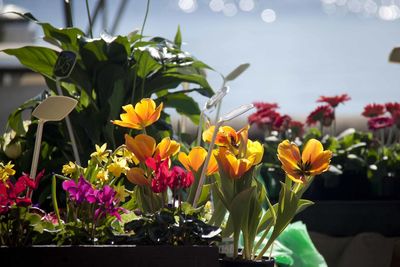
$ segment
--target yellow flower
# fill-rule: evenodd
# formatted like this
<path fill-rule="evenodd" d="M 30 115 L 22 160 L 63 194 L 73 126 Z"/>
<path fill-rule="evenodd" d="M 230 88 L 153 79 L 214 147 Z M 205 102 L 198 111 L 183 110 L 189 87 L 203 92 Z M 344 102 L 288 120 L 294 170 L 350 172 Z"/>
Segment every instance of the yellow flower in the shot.
<path fill-rule="evenodd" d="M 70 176 L 71 177 L 78 169 L 75 163 L 74 163 L 70 161 L 68 162 L 70 163 L 63 165 L 62 169 L 62 173 L 67 176 Z"/>
<path fill-rule="evenodd" d="M 232 152 L 228 150 L 224 147 L 220 147 L 215 153 L 215 156 L 220 168 L 222 168 L 222 171 L 230 177 L 228 178 L 234 179 L 238 179 L 242 177 L 253 165 L 254 160 L 254 156 L 249 159 L 245 158 L 237 158 Z"/>
<path fill-rule="evenodd" d="M 287 140 L 280 143 L 278 147 L 278 158 L 282 164 L 282 168 L 286 173 L 289 178 L 296 182 L 300 183 L 304 183 L 309 176 L 314 176 L 319 174 L 328 170 L 330 161 L 332 156 L 332 152 L 328 150 L 323 151 L 323 146 L 318 140 L 314 139 L 310 139 L 305 145 L 302 155 L 300 155 L 300 151 L 296 144 L 291 143 Z"/>
<path fill-rule="evenodd" d="M 115 186 L 114 187 L 115 192 L 116 190 L 116 194 L 115 196 L 120 202 L 124 202 L 127 196 L 128 198 L 129 194 L 126 191 L 124 185 L 117 185 Z"/>
<path fill-rule="evenodd" d="M 145 161 L 148 157 L 152 157 L 155 151 L 156 146 L 156 142 L 155 139 L 150 136 L 143 134 L 136 135 L 134 138 L 126 134 L 125 135 L 125 143 L 127 147 L 127 149 L 133 153 L 135 155 L 139 162 L 145 162 Z"/>
<path fill-rule="evenodd" d="M 108 180 L 109 178 L 108 170 L 100 170 L 96 175 L 96 177 L 99 181 L 104 182 Z"/>
<path fill-rule="evenodd" d="M 127 113 L 120 114 L 120 120 L 116 120 L 112 121 L 113 124 L 129 128 L 136 129 L 140 130 L 152 124 L 159 119 L 161 111 L 163 107 L 163 102 L 157 107 L 153 100 L 148 98 L 144 98 L 133 107 L 131 104 L 123 106 L 122 109 Z"/>
<path fill-rule="evenodd" d="M 120 177 L 123 172 L 125 174 L 128 169 L 127 164 L 127 160 L 124 158 L 114 158 L 112 163 L 107 166 L 107 170 L 115 177 Z"/>
<path fill-rule="evenodd" d="M 163 138 L 161 142 L 157 145 L 155 152 L 155 155 L 159 155 L 161 159 L 162 160 L 163 160 L 179 152 L 180 148 L 180 144 L 177 142 L 173 140 L 172 140 L 168 137 L 164 138 Z"/>
<path fill-rule="evenodd" d="M 121 157 L 125 158 L 125 160 L 129 163 L 133 163 L 137 165 L 139 162 L 135 155 L 125 147 L 124 148 L 117 151 L 116 155 Z"/>
<path fill-rule="evenodd" d="M 236 130 L 229 126 L 223 126 L 219 127 L 215 142 L 216 145 L 226 147 L 232 152 L 236 155 L 238 154 L 238 151 L 241 140 L 246 140 L 247 138 L 248 126 L 244 127 L 238 131 L 236 133 Z M 212 137 L 215 129 L 215 126 L 211 126 L 205 131 L 204 131 L 202 136 L 204 141 L 207 142 L 211 142 Z"/>
<path fill-rule="evenodd" d="M 193 149 L 187 154 L 181 151 L 178 155 L 178 159 L 185 168 L 187 170 L 193 172 L 198 172 L 204 163 L 205 160 L 207 155 L 207 151 L 202 147 L 198 147 L 191 148 Z M 212 154 L 210 161 L 207 168 L 207 175 L 211 175 L 217 171 L 218 171 L 218 165 L 216 161 L 215 156 Z"/>
<path fill-rule="evenodd" d="M 106 162 L 110 152 L 106 151 L 107 147 L 107 143 L 104 143 L 101 147 L 96 144 L 95 147 L 96 149 L 97 150 L 90 155 L 92 158 L 96 158 L 99 162 Z"/>
<path fill-rule="evenodd" d="M 247 147 L 246 154 L 246 158 L 249 159 L 252 157 L 254 157 L 253 161 L 253 165 L 256 165 L 260 163 L 263 157 L 264 150 L 263 146 L 260 142 L 256 141 L 247 140 Z"/>
<path fill-rule="evenodd" d="M 143 169 L 136 167 L 132 168 L 127 172 L 127 179 L 132 183 L 138 185 L 146 185 L 150 186 L 150 181 L 146 178 L 145 173 L 145 172 Z"/>
<path fill-rule="evenodd" d="M 11 164 L 11 161 L 4 165 L 4 164 L 0 162 L 0 180 L 4 182 L 11 176 L 12 176 L 17 172 L 13 169 L 14 165 L 15 164 Z"/>

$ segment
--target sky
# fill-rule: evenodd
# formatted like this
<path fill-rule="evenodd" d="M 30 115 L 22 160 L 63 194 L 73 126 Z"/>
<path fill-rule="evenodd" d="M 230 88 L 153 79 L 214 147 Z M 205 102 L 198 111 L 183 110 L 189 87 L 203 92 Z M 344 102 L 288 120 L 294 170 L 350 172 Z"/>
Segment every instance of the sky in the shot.
<path fill-rule="evenodd" d="M 400 1 L 394 0 L 373 1 L 369 0 L 254 0 L 254 8 L 247 12 L 240 9 L 240 4 L 250 0 L 225 0 L 225 4 L 231 4 L 230 9 L 214 13 L 209 6 L 223 0 L 197 0 L 195 10 L 184 10 L 193 0 L 151 0 L 150 10 L 144 30 L 144 34 L 150 36 L 162 36 L 173 40 L 178 24 L 181 29 L 185 50 L 212 67 L 216 71 L 208 73 L 209 82 L 215 90 L 220 88 L 222 81 L 218 73 L 225 75 L 242 63 L 250 63 L 250 67 L 239 77 L 229 84 L 231 88 L 223 103 L 222 112 L 227 112 L 238 106 L 256 101 L 275 102 L 279 104 L 281 113 L 299 117 L 305 116 L 317 106 L 316 99 L 322 95 L 329 96 L 346 93 L 353 99 L 337 109 L 337 116 L 359 115 L 367 103 L 383 103 L 391 101 L 400 101 L 400 64 L 388 63 L 388 57 L 392 48 L 400 45 L 400 19 L 389 18 L 387 6 L 400 5 Z M 3 0 L 3 4 L 15 4 L 28 10 L 39 20 L 49 22 L 59 27 L 64 27 L 62 1 L 36 0 Z M 120 15 L 121 21 L 115 34 L 126 34 L 141 27 L 144 17 L 147 1 L 143 0 L 130 1 Z M 73 2 L 74 26 L 85 29 L 88 25 L 84 0 Z M 113 20 L 120 0 L 107 1 L 108 26 Z M 103 29 L 99 22 L 94 32 L 98 36 Z M 263 20 L 261 15 L 265 9 L 267 16 L 268 23 Z M 195 96 L 202 106 L 207 99 Z M 89 4 L 92 9 L 97 1 L 89 0 Z M 236 7 L 236 14 L 232 17 L 232 5 Z M 400 8 L 396 16 L 400 18 Z"/>

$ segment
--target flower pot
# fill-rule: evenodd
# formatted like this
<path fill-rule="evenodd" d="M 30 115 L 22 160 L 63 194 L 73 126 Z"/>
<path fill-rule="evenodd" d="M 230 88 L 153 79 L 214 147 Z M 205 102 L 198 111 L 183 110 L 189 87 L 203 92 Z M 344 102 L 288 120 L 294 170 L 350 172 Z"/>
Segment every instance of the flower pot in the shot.
<path fill-rule="evenodd" d="M 67 266 L 115 266 L 113 265 L 136 267 L 156 267 L 160 266 L 165 267 L 184 267 L 188 266 L 205 267 L 218 267 L 218 260 L 219 256 L 217 247 L 199 246 L 130 246 L 126 245 L 116 246 L 110 246 L 105 246 L 38 246 L 19 248 L 14 248 L 4 247 L 0 248 L 0 257 L 2 260 L 2 264 L 11 263 L 15 266 L 39 266 L 43 267 L 50 266 L 56 266 L 60 267 Z"/>
<path fill-rule="evenodd" d="M 220 267 L 274 267 L 275 262 L 274 259 L 266 258 L 258 261 L 242 260 L 235 260 L 231 258 L 223 258 L 219 260 Z"/>

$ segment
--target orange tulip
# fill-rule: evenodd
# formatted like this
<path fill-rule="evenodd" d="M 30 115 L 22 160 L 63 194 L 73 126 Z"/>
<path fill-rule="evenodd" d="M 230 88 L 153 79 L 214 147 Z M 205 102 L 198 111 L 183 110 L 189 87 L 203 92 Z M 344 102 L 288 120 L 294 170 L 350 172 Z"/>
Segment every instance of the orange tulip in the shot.
<path fill-rule="evenodd" d="M 223 172 L 228 175 L 229 175 L 229 178 L 234 179 L 238 179 L 242 177 L 253 165 L 254 160 L 254 156 L 249 159 L 245 158 L 237 158 L 232 152 L 228 150 L 224 147 L 221 147 L 216 151 L 215 156 L 220 168 L 222 168 Z"/>
<path fill-rule="evenodd" d="M 197 146 L 199 147 L 195 147 L 187 154 L 183 152 L 179 152 L 178 159 L 188 172 L 189 171 L 194 172 L 198 172 L 204 163 L 205 160 L 207 156 L 207 152 L 204 148 Z M 218 166 L 214 155 L 211 155 L 211 157 L 209 163 L 207 167 L 207 171 L 206 175 L 211 175 L 216 172 L 218 171 Z"/>
<path fill-rule="evenodd" d="M 229 126 L 222 126 L 220 127 L 219 127 L 215 143 L 217 146 L 221 146 L 226 147 L 230 150 L 235 154 L 237 155 L 241 139 L 242 140 L 247 140 L 247 134 L 248 126 L 245 127 L 236 132 L 236 130 Z M 207 142 L 211 142 L 212 137 L 215 129 L 215 126 L 211 126 L 205 131 L 204 131 L 202 136 L 204 141 Z"/>
<path fill-rule="evenodd" d="M 300 183 L 304 183 L 309 176 L 314 176 L 322 173 L 328 170 L 330 161 L 332 156 L 332 152 L 328 150 L 323 151 L 323 146 L 318 140 L 314 139 L 310 139 L 306 144 L 303 151 L 302 155 L 300 155 L 300 151 L 296 144 L 291 143 L 287 140 L 280 143 L 278 147 L 278 158 L 282 164 L 282 168 L 286 173 L 289 178 L 296 182 Z"/>
<path fill-rule="evenodd" d="M 129 128 L 141 130 L 157 121 L 159 119 L 161 111 L 163 107 L 163 102 L 157 107 L 153 100 L 148 98 L 144 98 L 134 106 L 131 104 L 123 106 L 122 109 L 127 113 L 120 114 L 120 120 L 116 120 L 112 121 L 113 124 Z"/>
<path fill-rule="evenodd" d="M 155 151 L 155 155 L 159 155 L 161 159 L 162 160 L 163 160 L 179 152 L 180 148 L 180 144 L 179 143 L 175 141 L 170 139 L 169 137 L 165 137 L 157 146 Z"/>
<path fill-rule="evenodd" d="M 150 186 L 150 182 L 145 176 L 145 171 L 141 168 L 135 167 L 128 170 L 127 174 L 127 178 L 131 183 L 139 185 L 145 185 Z"/>
<path fill-rule="evenodd" d="M 145 161 L 148 157 L 152 157 L 155 151 L 156 146 L 156 142 L 155 139 L 150 136 L 143 134 L 136 135 L 134 138 L 130 136 L 127 134 L 125 134 L 125 146 L 126 144 L 128 150 L 132 152 L 135 155 L 139 162 L 145 162 Z"/>

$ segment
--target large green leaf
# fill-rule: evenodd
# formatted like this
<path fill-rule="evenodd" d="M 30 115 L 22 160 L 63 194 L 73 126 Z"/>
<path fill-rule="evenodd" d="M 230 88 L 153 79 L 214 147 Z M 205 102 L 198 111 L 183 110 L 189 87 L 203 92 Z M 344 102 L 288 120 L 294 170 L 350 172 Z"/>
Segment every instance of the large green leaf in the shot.
<path fill-rule="evenodd" d="M 165 107 L 170 107 L 175 108 L 177 112 L 188 117 L 196 124 L 198 124 L 199 120 L 200 109 L 197 103 L 190 97 L 184 94 L 167 94 L 159 99 L 165 103 Z"/>
<path fill-rule="evenodd" d="M 55 63 L 57 59 L 58 53 L 50 48 L 34 46 L 26 46 L 21 48 L 11 49 L 7 49 L 3 50 L 6 54 L 15 56 L 23 65 L 29 68 L 34 71 L 39 73 L 49 78 L 53 78 L 53 70 Z"/>

